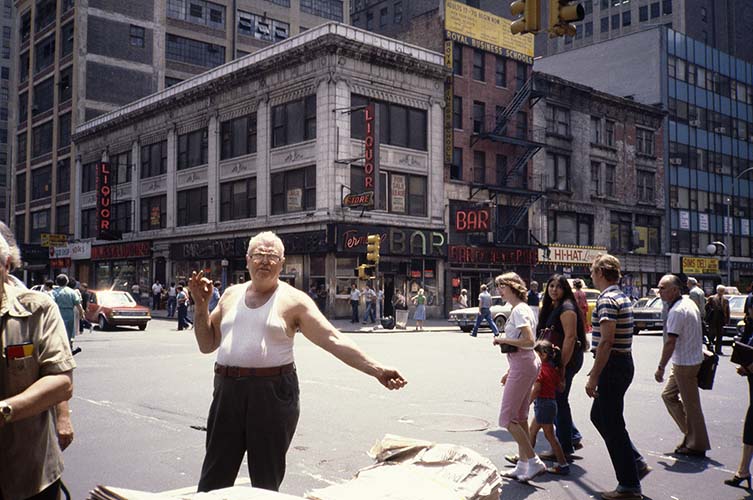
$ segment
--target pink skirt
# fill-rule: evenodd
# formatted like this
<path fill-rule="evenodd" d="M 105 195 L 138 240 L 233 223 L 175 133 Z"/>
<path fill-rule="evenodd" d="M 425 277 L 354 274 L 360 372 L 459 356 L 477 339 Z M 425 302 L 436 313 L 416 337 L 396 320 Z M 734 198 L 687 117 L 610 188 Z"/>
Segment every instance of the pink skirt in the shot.
<path fill-rule="evenodd" d="M 504 387 L 499 419 L 499 425 L 504 428 L 508 427 L 510 423 L 516 423 L 527 422 L 529 411 L 531 390 L 539 372 L 540 362 L 536 354 L 531 350 L 520 350 L 516 352 L 507 354 L 509 366 L 509 373 L 507 381 Z"/>

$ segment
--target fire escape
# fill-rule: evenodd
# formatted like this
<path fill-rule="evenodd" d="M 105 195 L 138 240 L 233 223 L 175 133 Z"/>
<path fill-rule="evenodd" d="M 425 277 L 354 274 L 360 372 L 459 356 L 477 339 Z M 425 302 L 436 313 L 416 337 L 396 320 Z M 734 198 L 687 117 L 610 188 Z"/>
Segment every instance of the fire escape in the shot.
<path fill-rule="evenodd" d="M 517 155 L 496 186 L 485 184 L 472 184 L 470 196 L 471 200 L 480 190 L 488 189 L 494 205 L 497 205 L 497 197 L 503 194 L 507 195 L 510 201 L 510 210 L 503 225 L 498 222 L 497 234 L 495 239 L 498 244 L 505 244 L 514 236 L 516 226 L 527 216 L 529 208 L 542 196 L 542 192 L 529 190 L 525 179 L 522 186 L 517 186 L 513 181 L 515 177 L 522 173 L 525 177 L 528 161 L 545 145 L 528 139 L 530 133 L 526 126 L 526 138 L 520 138 L 507 134 L 508 127 L 522 108 L 526 107 L 530 110 L 545 94 L 538 88 L 532 75 L 517 91 L 510 102 L 496 114 L 493 128 L 490 132 L 482 131 L 473 135 L 471 141 L 471 146 L 482 140 L 486 140 L 513 145 Z"/>

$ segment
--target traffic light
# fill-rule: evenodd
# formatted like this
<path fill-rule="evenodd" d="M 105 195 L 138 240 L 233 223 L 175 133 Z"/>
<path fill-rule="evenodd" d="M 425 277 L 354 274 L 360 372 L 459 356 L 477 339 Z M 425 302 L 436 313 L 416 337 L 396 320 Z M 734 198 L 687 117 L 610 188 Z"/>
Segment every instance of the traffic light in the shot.
<path fill-rule="evenodd" d="M 530 33 L 534 33 L 540 30 L 540 11 L 539 0 L 515 0 L 510 5 L 510 9 L 513 16 L 522 16 L 510 25 L 511 34 Z"/>
<path fill-rule="evenodd" d="M 550 38 L 562 36 L 570 36 L 572 37 L 576 35 L 576 27 L 570 22 L 581 21 L 585 16 L 585 10 L 582 4 L 568 0 L 549 0 L 549 22 L 548 29 Z"/>
<path fill-rule="evenodd" d="M 367 260 L 375 264 L 379 263 L 380 255 L 380 250 L 381 236 L 377 234 L 371 234 L 367 236 Z"/>
<path fill-rule="evenodd" d="M 360 280 L 367 280 L 368 278 L 367 271 L 368 265 L 364 264 L 360 264 L 356 269 L 356 272 L 359 279 Z"/>

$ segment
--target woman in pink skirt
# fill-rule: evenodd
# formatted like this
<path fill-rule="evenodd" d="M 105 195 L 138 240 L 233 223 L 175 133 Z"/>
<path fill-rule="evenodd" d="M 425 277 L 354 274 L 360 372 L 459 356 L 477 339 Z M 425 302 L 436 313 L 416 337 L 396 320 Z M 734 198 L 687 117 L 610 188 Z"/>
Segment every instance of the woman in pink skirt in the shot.
<path fill-rule="evenodd" d="M 504 389 L 498 425 L 507 429 L 518 444 L 518 460 L 514 470 L 501 474 L 506 477 L 527 481 L 546 471 L 546 466 L 535 453 L 529 438 L 528 418 L 531 391 L 538 374 L 540 363 L 533 350 L 535 342 L 534 333 L 536 331 L 537 319 L 526 301 L 527 291 L 524 281 L 516 274 L 511 272 L 500 275 L 495 280 L 503 299 L 512 306 L 512 311 L 504 326 L 505 336 L 495 336 L 493 343 L 501 346 L 502 351 L 507 353 L 509 370 L 501 379 Z"/>

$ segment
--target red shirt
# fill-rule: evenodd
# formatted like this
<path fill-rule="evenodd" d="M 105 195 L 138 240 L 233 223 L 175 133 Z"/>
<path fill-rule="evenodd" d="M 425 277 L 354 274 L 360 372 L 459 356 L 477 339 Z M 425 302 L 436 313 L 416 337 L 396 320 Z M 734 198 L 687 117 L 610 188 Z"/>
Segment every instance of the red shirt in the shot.
<path fill-rule="evenodd" d="M 558 386 L 560 378 L 559 370 L 553 366 L 550 362 L 544 362 L 541 366 L 536 382 L 540 384 L 540 391 L 537 398 L 550 399 L 555 399 L 556 395 L 556 390 Z"/>

